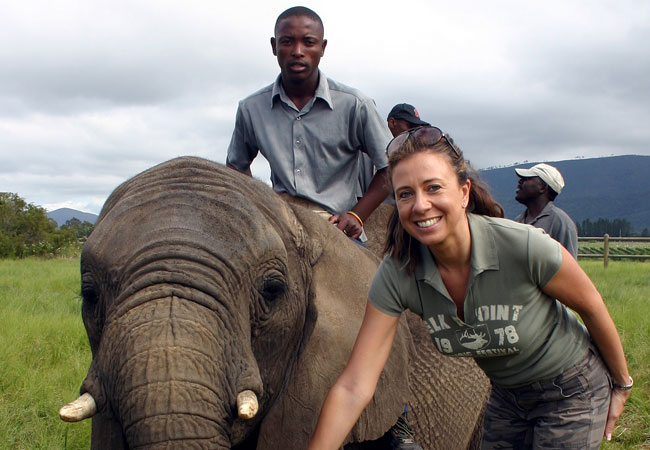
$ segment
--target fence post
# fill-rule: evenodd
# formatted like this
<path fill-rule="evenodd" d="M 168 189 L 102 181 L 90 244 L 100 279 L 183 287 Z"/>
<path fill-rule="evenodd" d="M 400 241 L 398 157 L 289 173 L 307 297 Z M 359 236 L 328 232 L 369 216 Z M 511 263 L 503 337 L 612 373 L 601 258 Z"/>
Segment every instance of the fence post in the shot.
<path fill-rule="evenodd" d="M 604 266 L 605 270 L 608 266 L 609 252 L 609 234 L 606 233 L 604 236 Z"/>

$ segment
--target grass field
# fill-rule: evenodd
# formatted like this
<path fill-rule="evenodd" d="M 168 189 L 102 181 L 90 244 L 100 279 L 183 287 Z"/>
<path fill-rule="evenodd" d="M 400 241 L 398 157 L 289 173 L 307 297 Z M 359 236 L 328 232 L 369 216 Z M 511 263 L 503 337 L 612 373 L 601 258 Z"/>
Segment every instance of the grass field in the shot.
<path fill-rule="evenodd" d="M 28 259 L 24 260 L 0 260 L 0 449 L 88 449 L 90 439 L 90 421 L 68 425 L 58 419 L 58 408 L 77 397 L 79 388 L 90 363 L 90 351 L 80 315 L 79 278 L 79 259 L 58 259 L 50 260 Z M 580 261 L 583 267 L 602 293 L 622 337 L 635 385 L 623 416 L 615 430 L 613 442 L 602 444 L 604 450 L 650 448 L 650 263 L 612 261 L 606 271 L 602 266 L 602 261 Z"/>
<path fill-rule="evenodd" d="M 608 268 L 604 270 L 602 260 L 580 261 L 582 266 L 599 290 L 605 301 L 623 342 L 630 372 L 634 379 L 635 384 L 623 415 L 616 428 L 613 437 L 613 442 L 601 445 L 605 449 L 650 449 L 650 262 L 610 261 Z"/>
<path fill-rule="evenodd" d="M 79 259 L 57 259 L 49 260 L 28 259 L 24 260 L 0 260 L 0 448 L 13 449 L 89 449 L 90 422 L 67 424 L 58 419 L 58 408 L 78 397 L 79 387 L 85 376 L 91 360 L 89 345 L 80 316 Z"/>

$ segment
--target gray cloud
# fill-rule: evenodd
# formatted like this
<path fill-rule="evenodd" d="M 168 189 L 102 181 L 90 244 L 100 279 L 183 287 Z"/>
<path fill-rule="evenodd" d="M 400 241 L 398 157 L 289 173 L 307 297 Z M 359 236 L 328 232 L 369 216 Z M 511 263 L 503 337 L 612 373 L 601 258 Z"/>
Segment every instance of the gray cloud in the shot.
<path fill-rule="evenodd" d="M 63 204 L 97 213 L 106 196 L 123 180 L 153 165 L 175 156 L 194 155 L 224 162 L 238 100 L 274 80 L 278 70 L 268 42 L 276 15 L 285 7 L 245 0 L 232 7 L 228 3 L 197 0 L 180 3 L 141 0 L 129 2 L 26 1 L 1 3 L 0 56 L 4 68 L 0 73 L 0 191 L 16 192 L 28 201 L 54 208 Z M 507 0 L 492 2 L 415 2 L 403 10 L 386 1 L 345 3 L 345 15 L 340 2 L 316 0 L 312 6 L 323 18 L 329 43 L 321 67 L 328 76 L 360 89 L 373 98 L 384 116 L 395 103 L 406 101 L 417 105 L 423 118 L 449 131 L 476 167 L 505 165 L 526 160 L 554 160 L 615 154 L 650 154 L 649 104 L 650 38 L 650 5 L 641 0 L 620 2 L 595 1 L 527 3 Z M 255 175 L 268 181 L 268 168 L 261 159 L 252 167 Z"/>

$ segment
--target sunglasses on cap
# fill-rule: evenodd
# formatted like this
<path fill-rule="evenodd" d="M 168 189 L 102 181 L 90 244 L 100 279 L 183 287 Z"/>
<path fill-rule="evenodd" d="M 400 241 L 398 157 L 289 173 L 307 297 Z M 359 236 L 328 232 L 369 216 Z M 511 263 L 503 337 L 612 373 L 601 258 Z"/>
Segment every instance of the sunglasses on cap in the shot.
<path fill-rule="evenodd" d="M 403 132 L 391 140 L 387 146 L 386 151 L 386 155 L 388 156 L 403 145 L 411 137 L 420 141 L 426 146 L 432 146 L 438 143 L 442 139 L 444 138 L 453 150 L 457 157 L 461 157 L 461 152 L 454 142 L 453 139 L 438 128 L 430 125 L 424 125 L 412 128 Z"/>

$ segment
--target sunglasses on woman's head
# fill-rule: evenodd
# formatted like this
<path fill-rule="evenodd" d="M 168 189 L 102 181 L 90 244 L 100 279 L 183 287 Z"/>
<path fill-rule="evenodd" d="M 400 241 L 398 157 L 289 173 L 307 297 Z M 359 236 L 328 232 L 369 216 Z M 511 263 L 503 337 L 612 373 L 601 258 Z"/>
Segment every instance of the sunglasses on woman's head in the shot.
<path fill-rule="evenodd" d="M 403 145 L 411 136 L 420 141 L 426 146 L 432 146 L 438 143 L 443 138 L 444 138 L 459 158 L 461 155 L 461 151 L 454 143 L 453 139 L 438 128 L 430 125 L 424 125 L 412 128 L 403 132 L 391 140 L 387 146 L 386 151 L 386 155 L 388 156 Z"/>

